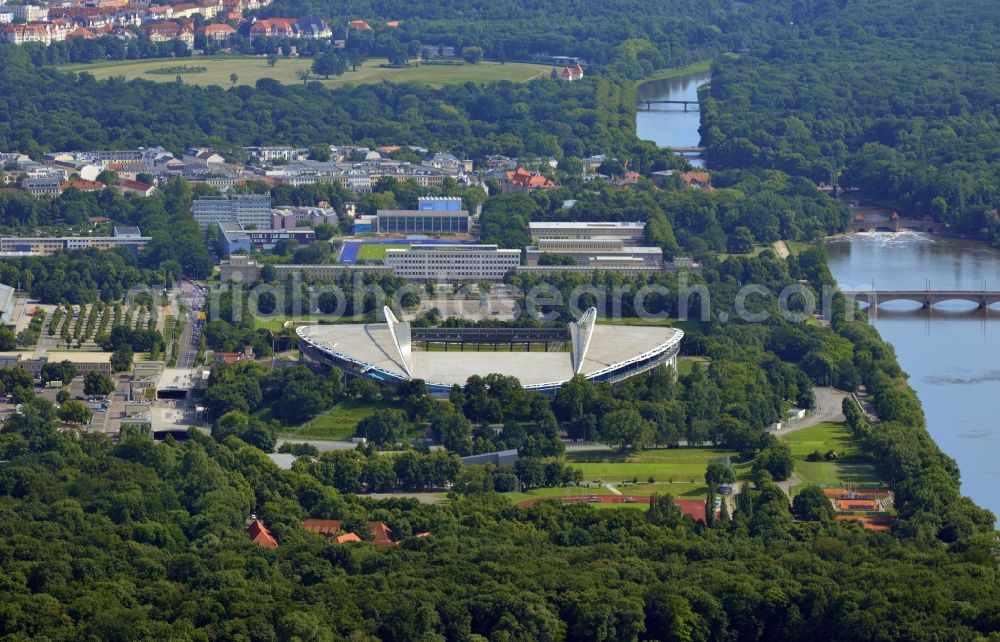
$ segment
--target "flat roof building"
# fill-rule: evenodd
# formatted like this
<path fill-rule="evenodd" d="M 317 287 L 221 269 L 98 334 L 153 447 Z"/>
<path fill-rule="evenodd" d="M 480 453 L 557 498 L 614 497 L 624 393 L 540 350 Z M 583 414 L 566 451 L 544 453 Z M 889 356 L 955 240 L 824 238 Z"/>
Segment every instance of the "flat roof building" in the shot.
<path fill-rule="evenodd" d="M 377 231 L 381 234 L 464 234 L 469 232 L 470 226 L 470 217 L 468 211 L 459 210 L 420 209 L 422 210 L 377 210 Z M 450 203 L 440 203 L 445 206 Z"/>
<path fill-rule="evenodd" d="M 501 281 L 506 274 L 520 265 L 521 251 L 516 249 L 499 249 L 497 245 L 466 245 L 423 244 L 412 246 L 406 249 L 387 249 L 385 264 L 399 277 L 412 280 L 465 281 Z"/>
<path fill-rule="evenodd" d="M 226 197 L 201 197 L 194 200 L 192 206 L 192 215 L 202 230 L 221 222 L 239 222 L 245 229 L 251 226 L 261 229 L 269 229 L 272 223 L 271 200 L 270 195 L 233 195 Z"/>
<path fill-rule="evenodd" d="M 418 197 L 418 210 L 425 211 L 429 210 L 434 211 L 450 211 L 457 212 L 462 210 L 462 199 L 459 197 Z"/>
<path fill-rule="evenodd" d="M 626 245 L 622 238 L 602 238 L 576 239 L 561 239 L 545 238 L 539 239 L 537 246 L 526 247 L 525 264 L 529 266 L 538 265 L 543 256 L 547 254 L 570 258 L 578 265 L 604 264 L 609 265 L 616 263 L 627 266 L 641 264 L 656 267 L 663 267 L 663 253 L 662 248 Z"/>
<path fill-rule="evenodd" d="M 532 239 L 536 241 L 543 239 L 581 239 L 614 238 L 635 244 L 641 243 L 644 238 L 645 223 L 640 222 L 598 222 L 569 221 L 565 222 L 529 222 L 529 229 Z"/>
<path fill-rule="evenodd" d="M 62 237 L 8 237 L 0 238 L 0 254 L 19 253 L 28 253 L 36 255 L 50 255 L 63 251 L 93 248 L 103 250 L 124 247 L 136 252 L 144 248 L 152 239 L 148 237 L 132 235 L 107 237 L 103 236 L 87 237 L 80 236 Z"/>

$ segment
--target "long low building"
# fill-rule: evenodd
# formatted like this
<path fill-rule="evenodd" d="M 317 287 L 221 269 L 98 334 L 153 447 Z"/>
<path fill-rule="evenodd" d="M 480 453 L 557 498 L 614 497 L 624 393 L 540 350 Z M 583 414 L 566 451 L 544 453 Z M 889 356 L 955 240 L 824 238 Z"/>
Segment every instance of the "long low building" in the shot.
<path fill-rule="evenodd" d="M 533 240 L 538 241 L 542 239 L 620 239 L 628 243 L 639 244 L 644 238 L 645 224 L 640 222 L 622 222 L 616 221 L 598 222 L 576 221 L 561 221 L 557 222 L 529 222 L 529 231 Z"/>
<path fill-rule="evenodd" d="M 20 367 L 34 375 L 40 372 L 45 363 L 60 363 L 67 360 L 74 365 L 78 376 L 83 376 L 94 370 L 107 375 L 111 374 L 110 360 L 113 353 L 107 352 L 73 351 L 48 351 L 43 355 L 37 356 L 29 352 L 14 352 L 0 353 L 0 367 Z"/>
<path fill-rule="evenodd" d="M 118 247 L 125 247 L 137 252 L 143 248 L 151 241 L 151 237 L 130 236 L 70 237 L 8 237 L 0 238 L 0 254 L 7 255 L 22 254 L 47 256 L 63 251 L 93 248 L 103 250 L 112 249 Z"/>
<path fill-rule="evenodd" d="M 664 364 L 675 366 L 683 333 L 680 329 L 658 326 L 597 325 L 597 311 L 591 307 L 578 322 L 560 328 L 418 328 L 397 320 L 389 308 L 384 308 L 386 323 L 302 326 L 296 329 L 305 361 L 340 368 L 349 376 L 366 377 L 385 384 L 396 384 L 413 379 L 423 379 L 431 393 L 448 394 L 453 385 L 464 385 L 470 376 L 494 373 L 516 377 L 525 388 L 553 395 L 562 384 L 579 374 L 592 381 L 614 383 Z M 511 351 L 480 350 L 481 346 L 510 346 Z M 557 343 L 566 343 L 568 350 L 553 351 L 547 348 Z M 428 344 L 444 345 L 446 349 L 427 349 Z M 543 343 L 547 349 L 531 350 L 532 345 L 540 348 Z M 515 351 L 514 347 L 524 347 L 524 352 Z"/>
<path fill-rule="evenodd" d="M 501 281 L 505 275 L 519 266 L 521 259 L 521 251 L 516 249 L 501 249 L 496 245 L 465 245 L 424 244 L 412 246 L 406 249 L 387 249 L 385 264 L 399 277 L 412 280 L 460 281 L 464 280 L 477 281 Z"/>

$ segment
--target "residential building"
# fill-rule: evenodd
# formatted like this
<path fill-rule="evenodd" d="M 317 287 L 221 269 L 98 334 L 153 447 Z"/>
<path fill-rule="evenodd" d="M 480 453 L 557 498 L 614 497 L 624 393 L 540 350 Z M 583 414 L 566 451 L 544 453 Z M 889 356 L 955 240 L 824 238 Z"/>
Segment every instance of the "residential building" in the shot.
<path fill-rule="evenodd" d="M 0 9 L 0 25 L 7 24 L 11 24 L 13 21 L 14 15 L 8 10 Z"/>
<path fill-rule="evenodd" d="M 296 25 L 296 36 L 303 39 L 328 39 L 332 37 L 332 31 L 328 25 L 320 18 L 313 16 L 307 16 L 299 19 Z"/>
<path fill-rule="evenodd" d="M 49 8 L 45 6 L 34 5 L 30 4 L 24 4 L 20 5 L 9 5 L 5 7 L 5 11 L 12 12 L 14 21 L 19 21 L 27 23 L 44 22 L 49 19 Z"/>
<path fill-rule="evenodd" d="M 272 209 L 272 229 L 289 229 L 301 227 L 306 225 L 314 227 L 320 224 L 338 225 L 339 221 L 336 211 L 332 208 L 312 207 L 293 207 L 289 208 L 280 208 Z"/>
<path fill-rule="evenodd" d="M 469 232 L 470 224 L 469 214 L 466 210 L 452 211 L 424 210 L 377 210 L 377 231 L 381 234 L 465 234 Z"/>
<path fill-rule="evenodd" d="M 28 43 L 38 43 L 46 45 L 65 40 L 70 30 L 67 25 L 42 22 L 31 22 L 24 24 L 6 24 L 0 25 L 0 42 L 4 42 L 17 45 L 22 45 Z"/>
<path fill-rule="evenodd" d="M 128 193 L 137 194 L 144 197 L 151 196 L 156 190 L 155 186 L 133 180 L 124 179 L 117 186 L 122 193 Z"/>
<path fill-rule="evenodd" d="M 245 147 L 244 151 L 261 162 L 267 162 L 276 160 L 289 161 L 300 161 L 305 160 L 309 157 L 310 150 L 306 148 L 286 146 L 259 146 L 257 147 Z"/>
<path fill-rule="evenodd" d="M 226 197 L 201 197 L 194 200 L 192 207 L 192 214 L 202 230 L 221 222 L 234 221 L 239 223 L 245 228 L 254 227 L 260 229 L 269 229 L 271 224 L 271 200 L 269 195 L 234 195 Z"/>
<path fill-rule="evenodd" d="M 279 548 L 276 540 L 261 520 L 252 518 L 247 528 L 247 535 L 253 543 L 264 548 L 275 549 Z"/>
<path fill-rule="evenodd" d="M 681 180 L 687 185 L 695 189 L 711 189 L 711 176 L 709 172 L 705 171 L 689 171 L 681 174 Z"/>
<path fill-rule="evenodd" d="M 564 67 L 560 73 L 560 79 L 567 81 L 573 81 L 582 80 L 584 76 L 584 70 L 578 62 L 574 67 Z"/>
<path fill-rule="evenodd" d="M 34 375 L 38 374 L 46 363 L 57 363 L 68 361 L 74 365 L 78 375 L 85 375 L 92 371 L 96 371 L 110 376 L 111 372 L 110 360 L 113 353 L 107 352 L 67 351 L 55 351 L 51 350 L 40 356 L 29 356 L 29 353 L 3 353 L 0 357 L 0 367 L 19 367 Z"/>
<path fill-rule="evenodd" d="M 37 178 L 26 178 L 21 185 L 23 189 L 36 198 L 46 198 L 55 197 L 61 194 L 61 180 L 57 177 L 48 176 Z"/>
<path fill-rule="evenodd" d="M 461 245 L 428 244 L 411 246 L 407 249 L 388 249 L 385 264 L 392 269 L 397 276 L 413 280 L 435 280 L 446 281 L 479 280 L 497 281 L 502 280 L 507 273 L 517 268 L 520 263 L 521 251 L 514 249 L 499 249 L 497 245 Z"/>
<path fill-rule="evenodd" d="M 366 22 L 362 20 L 353 20 L 348 23 L 348 26 L 352 29 L 359 31 L 366 31 L 372 29 L 370 25 Z"/>
<path fill-rule="evenodd" d="M 223 43 L 227 42 L 236 32 L 234 28 L 225 23 L 214 23 L 212 24 L 205 24 L 197 30 L 197 34 L 203 36 L 207 42 Z"/>
<path fill-rule="evenodd" d="M 511 171 L 507 171 L 500 183 L 501 193 L 530 192 L 539 189 L 549 189 L 559 187 L 555 182 L 541 174 L 536 172 L 529 172 L 522 168 Z"/>
<path fill-rule="evenodd" d="M 251 37 L 284 37 L 291 38 L 296 37 L 296 20 L 292 18 L 270 18 L 255 22 L 251 25 L 249 33 Z"/>

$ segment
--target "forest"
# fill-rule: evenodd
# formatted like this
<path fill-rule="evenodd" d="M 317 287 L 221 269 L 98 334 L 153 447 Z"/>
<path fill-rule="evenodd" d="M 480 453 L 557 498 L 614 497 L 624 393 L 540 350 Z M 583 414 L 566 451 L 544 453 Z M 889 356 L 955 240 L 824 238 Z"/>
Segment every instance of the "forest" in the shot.
<path fill-rule="evenodd" d="M 912 3 L 895 0 L 848 3 L 843 11 L 798 28 L 797 33 L 759 44 L 741 57 L 718 59 L 703 107 L 701 133 L 712 163 L 727 168 L 773 168 L 850 190 L 861 190 L 866 197 L 882 200 L 917 218 L 927 213 L 958 231 L 1000 244 L 997 183 L 1000 176 L 1000 86 L 996 81 L 1000 57 L 986 43 L 997 40 L 1000 23 L 995 3 L 983 0 L 960 3 L 924 2 L 916 12 Z"/>

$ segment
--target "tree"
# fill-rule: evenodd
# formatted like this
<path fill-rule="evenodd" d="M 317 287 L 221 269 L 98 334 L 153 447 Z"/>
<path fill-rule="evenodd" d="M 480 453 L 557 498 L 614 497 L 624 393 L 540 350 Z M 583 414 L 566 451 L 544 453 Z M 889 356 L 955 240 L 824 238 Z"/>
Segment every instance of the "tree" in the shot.
<path fill-rule="evenodd" d="M 808 521 L 830 521 L 834 519 L 835 513 L 830 500 L 818 486 L 806 486 L 796 495 L 792 503 L 792 512 L 799 520 Z"/>
<path fill-rule="evenodd" d="M 125 344 L 115 350 L 111 357 L 111 367 L 113 372 L 126 372 L 132 369 L 134 354 L 132 349 L 129 345 Z"/>
<path fill-rule="evenodd" d="M 12 350 L 17 347 L 17 336 L 11 328 L 4 326 L 6 327 L 0 327 L 0 351 L 7 351 Z"/>
<path fill-rule="evenodd" d="M 115 385 L 112 379 L 106 375 L 97 371 L 91 371 L 86 376 L 84 380 L 84 393 L 89 396 L 93 395 L 98 396 L 104 396 L 108 395 L 115 390 Z"/>
<path fill-rule="evenodd" d="M 705 479 L 710 488 L 718 488 L 719 485 L 733 483 L 735 480 L 733 469 L 729 466 L 723 463 L 713 462 L 708 465 L 705 474 Z"/>
<path fill-rule="evenodd" d="M 761 451 L 754 462 L 752 470 L 758 477 L 761 471 L 766 471 L 774 480 L 781 481 L 788 479 L 793 470 L 794 463 L 788 443 L 775 441 Z"/>
<path fill-rule="evenodd" d="M 462 51 L 462 56 L 465 61 L 471 64 L 477 64 L 482 60 L 484 53 L 482 48 L 477 46 L 471 46 L 469 47 L 464 47 Z"/>
<path fill-rule="evenodd" d="M 377 445 L 393 445 L 400 442 L 405 434 L 408 425 L 405 414 L 399 409 L 379 409 L 359 422 L 355 430 L 355 435 L 363 438 Z"/>
<path fill-rule="evenodd" d="M 650 442 L 654 433 L 652 424 L 643 418 L 632 405 L 606 414 L 600 422 L 601 438 L 607 442 L 618 446 L 620 450 L 631 449 L 640 449 Z"/>
<path fill-rule="evenodd" d="M 48 383 L 52 381 L 60 381 L 65 385 L 70 384 L 76 375 L 76 368 L 68 359 L 58 363 L 47 363 L 42 366 L 41 371 L 41 379 L 43 383 Z"/>
<path fill-rule="evenodd" d="M 650 498 L 650 506 L 647 512 L 647 521 L 652 524 L 662 526 L 675 527 L 680 524 L 682 517 L 682 512 L 679 506 L 675 503 L 671 494 L 663 494 L 653 493 Z"/>
<path fill-rule="evenodd" d="M 314 59 L 311 69 L 316 75 L 321 75 L 328 79 L 332 75 L 342 75 L 346 70 L 346 64 L 341 56 L 332 51 L 328 51 Z"/>
<path fill-rule="evenodd" d="M 238 83 L 239 79 L 239 77 L 235 72 L 230 75 L 229 79 L 230 79 L 232 85 L 234 86 Z"/>
<path fill-rule="evenodd" d="M 61 388 L 56 395 L 56 401 L 58 404 L 62 404 L 71 399 L 70 393 L 66 388 Z"/>
<path fill-rule="evenodd" d="M 277 65 L 278 59 L 278 53 L 268 53 L 266 58 L 268 67 L 273 67 Z"/>
<path fill-rule="evenodd" d="M 436 417 L 431 423 L 431 429 L 436 439 L 449 450 L 464 456 L 470 454 L 472 449 L 471 432 L 471 424 L 464 414 L 457 412 L 449 412 Z"/>
<path fill-rule="evenodd" d="M 309 71 L 305 69 L 297 69 L 295 72 L 296 78 L 302 81 L 304 85 L 309 81 L 310 75 Z"/>
<path fill-rule="evenodd" d="M 58 411 L 58 417 L 65 422 L 83 425 L 89 423 L 93 415 L 93 410 L 83 402 L 74 400 L 69 400 L 62 404 Z"/>

